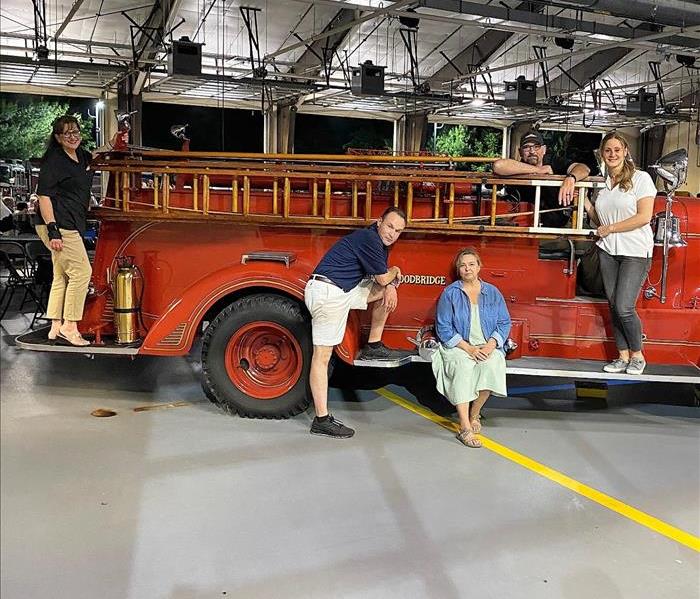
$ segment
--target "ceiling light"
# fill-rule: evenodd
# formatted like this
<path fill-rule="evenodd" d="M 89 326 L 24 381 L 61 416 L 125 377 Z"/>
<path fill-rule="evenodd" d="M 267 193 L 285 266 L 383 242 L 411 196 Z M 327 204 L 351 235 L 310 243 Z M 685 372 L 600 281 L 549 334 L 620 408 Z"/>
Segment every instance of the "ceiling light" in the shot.
<path fill-rule="evenodd" d="M 602 41 L 626 41 L 623 37 L 609 35 L 605 34 L 595 33 L 588 36 L 590 38 Z"/>
<path fill-rule="evenodd" d="M 652 116 L 656 113 L 656 94 L 648 92 L 646 92 L 644 88 L 640 88 L 636 93 L 626 94 L 626 107 L 625 112 L 629 115 Z"/>
<path fill-rule="evenodd" d="M 49 52 L 48 48 L 44 45 L 38 45 L 35 50 L 35 60 L 42 61 L 48 60 L 49 56 Z"/>
<path fill-rule="evenodd" d="M 683 66 L 691 67 L 695 64 L 696 58 L 693 56 L 677 54 L 676 57 L 677 62 Z"/>
<path fill-rule="evenodd" d="M 537 82 L 533 80 L 527 80 L 525 76 L 521 75 L 514 81 L 504 81 L 505 93 L 504 106 L 536 106 Z"/>

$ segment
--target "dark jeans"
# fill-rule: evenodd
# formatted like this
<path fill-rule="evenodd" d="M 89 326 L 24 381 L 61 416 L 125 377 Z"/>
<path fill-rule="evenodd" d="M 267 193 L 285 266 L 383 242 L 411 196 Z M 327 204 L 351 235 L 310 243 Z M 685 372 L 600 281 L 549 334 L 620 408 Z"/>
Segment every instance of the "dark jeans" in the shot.
<path fill-rule="evenodd" d="M 650 268 L 652 259 L 648 258 L 611 255 L 598 247 L 601 275 L 606 296 L 610 305 L 614 337 L 618 350 L 630 350 L 635 353 L 642 350 L 642 324 L 635 307 L 643 283 Z"/>

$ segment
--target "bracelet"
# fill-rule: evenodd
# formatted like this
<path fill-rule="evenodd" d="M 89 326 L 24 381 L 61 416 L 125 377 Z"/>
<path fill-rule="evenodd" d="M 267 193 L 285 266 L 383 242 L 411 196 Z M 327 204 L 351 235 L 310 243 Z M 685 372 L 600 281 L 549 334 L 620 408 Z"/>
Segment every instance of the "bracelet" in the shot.
<path fill-rule="evenodd" d="M 388 284 L 393 286 L 397 289 L 400 284 L 399 278 L 398 277 L 394 279 Z"/>
<path fill-rule="evenodd" d="M 568 173 L 564 178 L 568 178 L 569 177 L 573 178 L 575 183 L 578 181 L 577 177 L 573 174 L 572 173 Z"/>
<path fill-rule="evenodd" d="M 62 236 L 56 223 L 57 222 L 47 223 L 48 236 L 50 240 L 62 240 Z"/>

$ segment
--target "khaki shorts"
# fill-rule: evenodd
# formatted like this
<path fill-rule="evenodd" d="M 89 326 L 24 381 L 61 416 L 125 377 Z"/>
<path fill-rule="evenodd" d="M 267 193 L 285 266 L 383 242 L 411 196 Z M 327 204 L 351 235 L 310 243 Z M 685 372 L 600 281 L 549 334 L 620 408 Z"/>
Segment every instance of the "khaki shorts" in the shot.
<path fill-rule="evenodd" d="M 305 303 L 312 317 L 312 333 L 313 345 L 324 346 L 334 346 L 339 344 L 343 339 L 350 309 L 367 310 L 367 301 L 374 282 L 370 279 L 363 279 L 357 286 L 347 292 L 334 285 L 318 280 L 308 280 L 305 289 Z"/>

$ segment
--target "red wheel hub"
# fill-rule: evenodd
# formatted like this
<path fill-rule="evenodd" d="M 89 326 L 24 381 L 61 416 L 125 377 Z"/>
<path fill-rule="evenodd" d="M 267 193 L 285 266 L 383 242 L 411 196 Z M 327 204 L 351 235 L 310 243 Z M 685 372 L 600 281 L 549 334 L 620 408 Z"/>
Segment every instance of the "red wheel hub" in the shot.
<path fill-rule="evenodd" d="M 303 358 L 301 347 L 298 342 L 287 328 L 276 323 L 265 321 L 257 321 L 246 325 L 234 333 L 228 342 L 225 353 L 225 366 L 228 374 L 234 385 L 251 397 L 264 400 L 277 398 L 291 390 L 297 382 L 301 374 Z"/>

